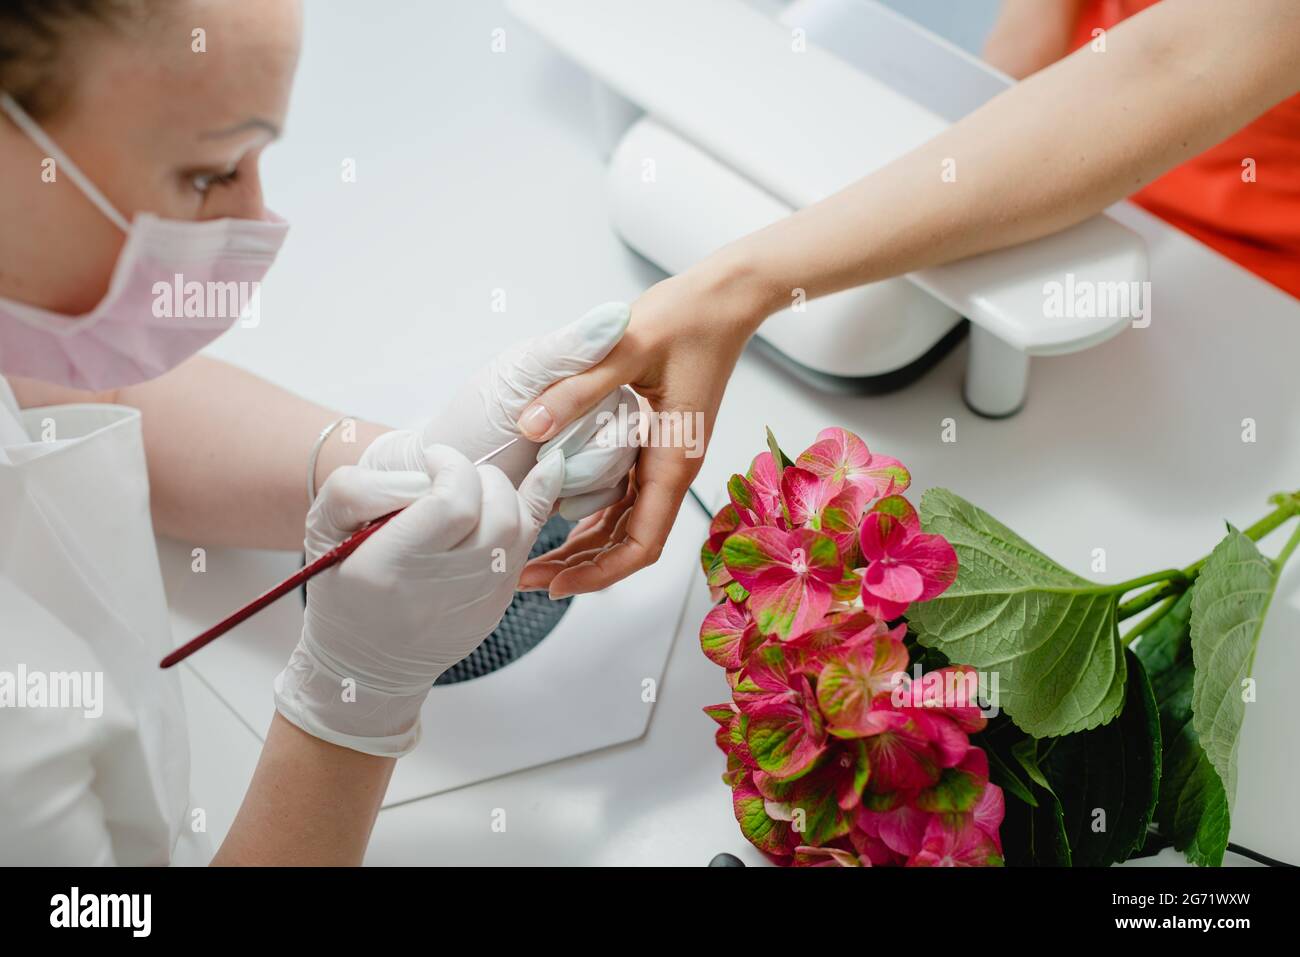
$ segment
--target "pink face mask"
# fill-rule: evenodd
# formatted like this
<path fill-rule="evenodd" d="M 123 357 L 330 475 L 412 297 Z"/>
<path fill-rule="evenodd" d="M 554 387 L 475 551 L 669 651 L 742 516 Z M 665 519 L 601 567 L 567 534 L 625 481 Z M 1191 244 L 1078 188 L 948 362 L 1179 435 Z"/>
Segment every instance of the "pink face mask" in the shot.
<path fill-rule="evenodd" d="M 97 208 L 126 234 L 127 240 L 119 256 L 106 295 L 95 308 L 82 316 L 68 316 L 0 297 L 0 373 L 34 378 L 78 389 L 107 390 L 146 381 L 172 369 L 255 310 L 258 288 L 284 241 L 289 226 L 270 212 L 268 221 L 226 219 L 195 222 L 164 220 L 152 214 L 138 214 L 128 222 L 8 94 L 0 94 L 0 109 L 56 163 L 57 175 L 66 175 Z"/>

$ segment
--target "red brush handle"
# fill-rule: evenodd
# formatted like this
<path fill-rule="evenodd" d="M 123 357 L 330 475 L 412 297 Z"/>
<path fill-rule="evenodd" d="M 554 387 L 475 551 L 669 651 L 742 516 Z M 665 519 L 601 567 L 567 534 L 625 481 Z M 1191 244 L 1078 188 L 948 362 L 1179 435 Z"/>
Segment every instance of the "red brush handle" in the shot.
<path fill-rule="evenodd" d="M 164 657 L 160 663 L 160 668 L 167 669 L 182 661 L 212 641 L 226 633 L 275 601 L 299 587 L 314 576 L 345 559 L 369 537 L 404 509 L 397 509 L 367 524 L 334 547 L 280 583 L 193 639 Z"/>
<path fill-rule="evenodd" d="M 248 604 L 162 659 L 159 668 L 168 669 L 183 660 L 321 572 L 345 559 L 369 537 L 406 508 L 404 507 L 383 515 L 364 526 L 330 550 Z M 481 456 L 472 463 L 475 467 L 489 461 L 518 442 L 520 438 L 514 437 L 504 444 Z"/>

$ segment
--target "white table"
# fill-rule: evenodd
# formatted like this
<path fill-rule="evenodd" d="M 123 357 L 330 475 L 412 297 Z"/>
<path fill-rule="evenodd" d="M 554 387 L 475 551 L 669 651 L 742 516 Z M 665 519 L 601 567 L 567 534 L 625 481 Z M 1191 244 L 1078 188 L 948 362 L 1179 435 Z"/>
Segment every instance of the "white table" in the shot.
<path fill-rule="evenodd" d="M 403 424 L 422 418 L 473 368 L 511 340 L 565 321 L 599 301 L 632 298 L 658 275 L 622 248 L 607 228 L 600 158 L 592 147 L 587 80 L 511 19 L 497 1 L 404 2 L 310 6 L 305 51 L 286 139 L 267 154 L 266 189 L 272 205 L 294 223 L 289 241 L 264 293 L 262 324 L 232 332 L 211 351 L 312 398 L 362 416 Z M 870 400 L 812 394 L 755 356 L 744 356 L 731 383 L 698 487 L 710 501 L 762 446 L 765 423 L 795 452 L 827 424 L 845 425 L 910 466 L 918 489 L 943 484 L 985 507 L 1068 567 L 1088 576 L 1093 548 L 1106 548 L 1108 581 L 1190 561 L 1214 546 L 1225 518 L 1244 525 L 1262 514 L 1268 493 L 1300 484 L 1299 304 L 1137 209 L 1116 210 L 1151 243 L 1154 323 L 1080 355 L 1036 361 L 1032 402 L 1017 418 L 992 423 L 971 415 L 960 401 L 960 353 L 904 392 Z M 724 680 L 689 634 L 675 644 L 648 733 L 639 741 L 381 811 L 369 863 L 703 864 L 719 850 L 761 860 L 738 833 L 705 705 L 725 699 Z M 1233 839 L 1265 853 L 1300 862 L 1300 829 L 1286 810 L 1300 790 L 1300 762 L 1295 761 L 1292 676 L 1300 671 L 1300 572 L 1284 579 L 1257 657 L 1258 701 L 1247 713 Z M 264 725 L 244 725 L 203 680 L 201 661 L 184 676 L 190 716 L 196 803 L 206 808 L 214 844 L 228 828 L 255 762 Z M 207 576 L 213 607 L 235 607 L 251 590 L 293 566 L 294 556 L 212 551 Z M 245 627 L 279 637 L 297 613 L 288 600 Z M 1242 419 L 1257 420 L 1258 443 L 1241 442 Z M 956 444 L 939 440 L 946 417 L 957 422 Z M 508 812 L 505 834 L 490 827 L 497 807 Z M 492 311 L 494 290 L 505 290 L 507 310 Z M 491 52 L 496 29 L 504 30 L 505 53 Z M 164 563 L 187 554 L 164 542 Z M 355 160 L 356 182 L 344 182 L 340 171 Z"/>

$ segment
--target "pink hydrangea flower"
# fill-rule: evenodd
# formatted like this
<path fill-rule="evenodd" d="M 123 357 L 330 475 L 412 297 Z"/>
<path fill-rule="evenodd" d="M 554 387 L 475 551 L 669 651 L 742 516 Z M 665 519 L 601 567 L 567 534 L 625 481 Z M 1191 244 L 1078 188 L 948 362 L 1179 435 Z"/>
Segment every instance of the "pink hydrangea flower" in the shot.
<path fill-rule="evenodd" d="M 829 428 L 792 465 L 769 434 L 769 448 L 727 484 L 731 502 L 716 515 L 700 558 L 716 601 L 699 629 L 702 650 L 725 671 L 732 700 L 705 709 L 716 725 L 715 741 L 727 757 L 722 779 L 732 790 L 735 815 L 744 836 L 775 862 L 800 866 L 956 866 L 1001 863 L 1002 792 L 988 781 L 988 757 L 968 737 L 984 729 L 971 669 L 953 666 L 910 678 L 905 622 L 887 627 L 913 603 L 936 597 L 956 579 L 957 555 L 942 537 L 924 533 L 915 510 L 903 496 L 911 477 L 897 460 L 873 454 L 856 435 Z"/>
<path fill-rule="evenodd" d="M 915 709 L 895 709 L 885 695 L 876 700 L 871 711 L 862 722 L 867 731 L 864 739 L 872 768 L 870 787 L 873 792 L 918 791 L 938 783 L 942 769 L 957 765 L 970 747 L 966 735 L 951 720 Z"/>
<path fill-rule="evenodd" d="M 920 852 L 927 828 L 932 815 L 906 804 L 901 804 L 888 811 L 874 811 L 864 806 L 859 812 L 856 823 L 863 833 L 881 842 L 891 852 L 905 859 L 911 857 Z"/>
<path fill-rule="evenodd" d="M 829 609 L 832 599 L 832 586 L 843 579 L 843 567 L 834 543 L 828 536 L 806 529 L 787 531 L 771 527 L 745 528 L 731 536 L 723 543 L 722 556 L 730 575 L 749 591 L 748 605 L 761 633 L 787 639 L 798 637 L 818 623 Z"/>
<path fill-rule="evenodd" d="M 863 577 L 862 596 L 864 608 L 888 621 L 901 616 L 911 602 L 924 601 L 936 597 L 949 587 L 956 578 L 958 563 L 955 551 L 944 537 L 923 533 L 909 505 L 910 519 L 879 510 L 871 511 L 862 522 L 859 541 L 862 556 L 868 563 Z"/>
<path fill-rule="evenodd" d="M 966 733 L 976 733 L 983 730 L 987 723 L 978 701 L 978 673 L 971 666 L 948 666 L 925 673 L 917 680 L 908 679 L 898 691 L 898 696 L 910 706 L 923 708 L 935 714 L 941 714 L 952 720 Z"/>
<path fill-rule="evenodd" d="M 788 780 L 809 770 L 826 749 L 826 733 L 824 719 L 816 705 L 815 695 L 807 674 L 790 667 L 785 650 L 779 642 L 767 642 L 753 653 L 738 677 L 733 696 L 744 721 L 742 731 L 749 754 L 758 768 L 780 780 Z"/>
<path fill-rule="evenodd" d="M 877 629 L 863 637 L 852 640 L 823 655 L 817 679 L 817 699 L 832 734 L 843 737 L 862 737 L 875 731 L 870 718 L 873 703 L 880 695 L 889 693 L 896 683 L 896 676 L 905 672 L 909 658 L 901 640 L 907 627 L 902 624 L 892 632 L 885 629 L 883 623 L 877 623 Z"/>
<path fill-rule="evenodd" d="M 898 460 L 885 456 L 872 454 L 865 443 L 857 436 L 841 428 L 828 428 L 820 432 L 815 443 L 798 456 L 795 465 L 820 477 L 857 486 L 867 493 L 868 500 L 891 494 L 901 494 L 910 485 L 910 475 Z"/>
<path fill-rule="evenodd" d="M 963 816 L 955 821 L 949 821 L 940 815 L 933 815 L 929 822 L 919 851 L 908 860 L 908 866 L 949 867 L 971 867 L 998 866 L 1003 863 L 1001 851 L 994 839 L 969 816 Z"/>
<path fill-rule="evenodd" d="M 870 859 L 843 848 L 833 847 L 813 847 L 804 845 L 794 848 L 793 865 L 797 867 L 858 867 L 871 865 Z"/>

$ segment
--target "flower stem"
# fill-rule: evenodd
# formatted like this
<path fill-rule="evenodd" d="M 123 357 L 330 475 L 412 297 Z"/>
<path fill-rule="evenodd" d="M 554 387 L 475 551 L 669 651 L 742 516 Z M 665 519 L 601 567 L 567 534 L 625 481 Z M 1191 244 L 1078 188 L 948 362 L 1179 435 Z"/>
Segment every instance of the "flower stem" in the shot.
<path fill-rule="evenodd" d="M 1117 609 L 1117 620 L 1123 621 L 1170 597 L 1177 597 L 1192 584 L 1205 560 L 1204 558 L 1183 570 L 1183 577 L 1165 582 L 1136 596 L 1128 601 L 1120 604 Z"/>
<path fill-rule="evenodd" d="M 1122 594 L 1145 585 L 1162 582 L 1181 582 L 1186 576 L 1186 571 L 1177 569 L 1167 569 L 1121 583 L 1112 587 L 1112 591 Z"/>
<path fill-rule="evenodd" d="M 1126 633 L 1121 640 L 1126 647 L 1138 636 L 1145 632 L 1170 611 L 1178 600 L 1179 595 L 1170 595 L 1164 599 L 1156 610 L 1141 621 Z"/>
<path fill-rule="evenodd" d="M 1300 543 L 1300 526 L 1299 524 L 1282 550 L 1274 560 L 1275 567 L 1279 574 L 1292 554 Z"/>
<path fill-rule="evenodd" d="M 1171 577 L 1168 572 L 1158 573 L 1154 580 L 1163 582 L 1118 605 L 1117 620 L 1122 621 L 1170 597 L 1179 595 L 1191 585 L 1202 567 L 1208 559 L 1208 555 L 1183 569 L 1177 578 Z M 1243 531 L 1244 535 L 1253 541 L 1258 541 L 1300 512 L 1300 492 L 1275 496 L 1270 500 L 1279 506 L 1272 512 Z M 1278 559 L 1284 562 L 1295 548 L 1296 539 L 1294 535 Z M 1143 579 L 1136 579 L 1137 584 L 1144 584 Z"/>

